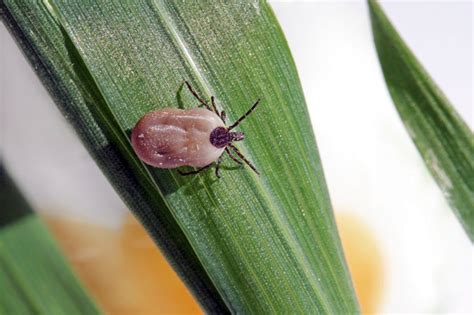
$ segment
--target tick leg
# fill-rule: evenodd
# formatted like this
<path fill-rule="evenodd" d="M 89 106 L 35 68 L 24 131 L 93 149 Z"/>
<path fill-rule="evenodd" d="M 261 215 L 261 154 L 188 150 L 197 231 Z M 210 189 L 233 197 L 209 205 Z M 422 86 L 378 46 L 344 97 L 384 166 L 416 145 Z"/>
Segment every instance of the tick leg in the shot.
<path fill-rule="evenodd" d="M 240 165 L 242 165 L 242 162 L 240 161 L 232 155 L 230 150 L 226 147 L 225 150 L 226 152 L 233 161 Z"/>
<path fill-rule="evenodd" d="M 221 158 L 220 156 L 216 163 L 215 174 L 217 178 L 221 178 L 220 167 L 221 162 Z"/>
<path fill-rule="evenodd" d="M 261 175 L 260 174 L 252 163 L 246 159 L 242 153 L 233 145 L 232 144 L 228 144 L 229 147 L 233 149 L 233 151 L 249 166 L 257 175 Z"/>
<path fill-rule="evenodd" d="M 229 125 L 228 130 L 231 130 L 237 126 L 249 115 L 253 112 L 259 103 L 260 101 L 260 99 L 258 99 L 250 109 L 242 116 L 235 122 L 230 126 Z"/>
<path fill-rule="evenodd" d="M 215 99 L 214 96 L 211 96 L 211 101 L 212 107 L 214 112 L 219 116 L 219 111 L 218 111 L 215 103 Z"/>
<path fill-rule="evenodd" d="M 209 164 L 194 171 L 187 172 L 183 172 L 180 170 L 178 170 L 178 173 L 183 176 L 193 175 L 198 173 L 208 168 L 212 165 L 212 164 L 213 163 Z"/>
<path fill-rule="evenodd" d="M 212 111 L 208 104 L 196 93 L 188 81 L 184 81 L 187 86 L 189 90 L 197 100 L 209 110 Z"/>
<path fill-rule="evenodd" d="M 211 98 L 211 103 L 214 111 L 221 119 L 225 124 L 225 121 L 226 115 L 224 111 L 219 112 L 217 109 L 215 102 L 215 99 L 213 95 Z"/>

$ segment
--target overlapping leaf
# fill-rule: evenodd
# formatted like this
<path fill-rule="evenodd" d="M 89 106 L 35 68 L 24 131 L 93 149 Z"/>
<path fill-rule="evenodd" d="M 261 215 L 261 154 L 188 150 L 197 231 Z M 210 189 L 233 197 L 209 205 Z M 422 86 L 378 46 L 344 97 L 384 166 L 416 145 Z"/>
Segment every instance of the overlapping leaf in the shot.
<path fill-rule="evenodd" d="M 70 269 L 46 228 L 39 218 L 34 214 L 0 163 L 0 304 L 0 314 L 79 314 L 99 314 L 99 310 L 80 284 Z"/>
<path fill-rule="evenodd" d="M 453 211 L 458 218 L 471 240 L 474 241 L 474 138 L 471 131 L 454 109 L 443 93 L 436 85 L 398 34 L 378 4 L 374 1 L 369 1 L 370 11 L 375 42 L 381 65 L 389 91 L 402 120 L 425 162 L 427 167 L 443 192 Z"/>

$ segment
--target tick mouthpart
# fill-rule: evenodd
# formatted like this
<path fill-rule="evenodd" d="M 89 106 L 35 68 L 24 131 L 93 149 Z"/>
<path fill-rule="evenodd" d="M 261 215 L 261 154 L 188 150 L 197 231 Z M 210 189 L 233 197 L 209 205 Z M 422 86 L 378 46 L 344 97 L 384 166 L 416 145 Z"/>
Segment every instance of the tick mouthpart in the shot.
<path fill-rule="evenodd" d="M 229 132 L 230 135 L 232 140 L 230 141 L 240 141 L 244 140 L 245 137 L 243 132 Z"/>

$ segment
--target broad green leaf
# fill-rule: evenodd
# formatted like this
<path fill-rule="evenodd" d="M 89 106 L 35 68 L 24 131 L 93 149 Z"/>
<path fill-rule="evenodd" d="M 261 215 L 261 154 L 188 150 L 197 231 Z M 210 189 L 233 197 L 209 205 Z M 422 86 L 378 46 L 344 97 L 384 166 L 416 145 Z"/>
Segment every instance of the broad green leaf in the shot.
<path fill-rule="evenodd" d="M 39 218 L 34 214 L 0 163 L 0 303 L 0 314 L 100 314 L 99 310 L 78 282 L 46 228 Z"/>
<path fill-rule="evenodd" d="M 4 7 L 7 23 L 47 87 L 113 185 L 147 229 L 204 308 L 208 312 L 274 313 L 357 313 L 358 308 L 336 229 L 320 161 L 296 70 L 281 30 L 268 4 L 257 1 L 82 1 L 76 2 L 51 0 L 36 4 L 29 1 L 7 0 Z M 228 121 L 234 121 L 260 97 L 262 106 L 239 127 L 246 133 L 246 141 L 237 145 L 262 173 L 259 177 L 247 168 L 236 167 L 229 158 L 224 161 L 223 177 L 217 180 L 211 170 L 192 177 L 181 177 L 176 170 L 163 170 L 147 167 L 136 156 L 130 146 L 129 135 L 136 122 L 148 111 L 166 107 L 193 108 L 199 104 L 182 85 L 186 78 L 206 100 L 215 95 L 219 108 L 227 111 Z"/>
<path fill-rule="evenodd" d="M 452 209 L 464 228 L 470 239 L 474 242 L 474 137 L 468 126 L 464 122 L 441 91 L 432 80 L 429 75 L 403 41 L 384 13 L 380 6 L 374 1 L 369 1 L 370 13 L 375 43 L 388 89 L 402 120 L 406 127 L 409 134 L 419 151 L 427 167 L 443 192 Z"/>

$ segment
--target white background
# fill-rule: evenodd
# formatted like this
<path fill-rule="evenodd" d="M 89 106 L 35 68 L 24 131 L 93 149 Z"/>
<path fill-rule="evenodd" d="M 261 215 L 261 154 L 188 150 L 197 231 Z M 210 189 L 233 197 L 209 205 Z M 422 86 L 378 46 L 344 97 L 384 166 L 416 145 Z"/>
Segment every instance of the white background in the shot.
<path fill-rule="evenodd" d="M 370 226 L 383 250 L 386 283 L 381 313 L 459 312 L 468 313 L 472 312 L 472 248 L 437 187 L 431 178 L 402 124 L 387 92 L 373 44 L 367 7 L 363 2 L 289 2 L 271 2 L 287 37 L 299 71 L 321 154 L 335 212 L 349 212 L 361 218 Z M 472 4 L 468 2 L 398 2 L 384 3 L 384 7 L 403 37 L 459 111 L 472 124 Z"/>
<path fill-rule="evenodd" d="M 472 309 L 472 247 L 425 167 L 399 119 L 387 92 L 373 44 L 367 8 L 365 2 L 271 1 L 272 5 L 285 33 L 298 68 L 319 146 L 334 208 L 339 212 L 349 212 L 361 218 L 375 234 L 383 253 L 386 280 L 381 313 L 418 313 L 425 312 L 470 313 Z M 2 25 L 0 29 L 0 149 L 6 165 L 33 205 L 42 212 L 70 216 L 114 227 L 118 226 L 126 209 L 110 187 L 62 117 Z M 473 123 L 472 86 L 472 2 L 388 2 L 383 6 L 402 36 L 471 127 Z"/>

